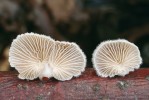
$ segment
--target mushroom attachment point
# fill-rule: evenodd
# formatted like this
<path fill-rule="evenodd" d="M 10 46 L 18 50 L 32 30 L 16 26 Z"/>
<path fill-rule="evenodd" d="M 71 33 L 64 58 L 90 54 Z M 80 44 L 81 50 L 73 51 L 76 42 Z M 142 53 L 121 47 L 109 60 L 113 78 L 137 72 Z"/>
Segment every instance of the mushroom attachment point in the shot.
<path fill-rule="evenodd" d="M 98 76 L 105 77 L 114 77 L 116 75 L 120 76 L 124 76 L 130 72 L 130 71 L 134 71 L 134 70 L 139 68 L 142 62 L 142 58 L 141 58 L 139 49 L 138 48 L 135 44 L 129 42 L 129 41 L 123 39 L 119 39 L 117 40 L 111 40 L 103 42 L 96 48 L 93 54 L 93 56 L 92 60 L 94 69 L 95 69 Z"/>
<path fill-rule="evenodd" d="M 13 41 L 10 48 L 9 55 L 9 60 L 11 67 L 15 67 L 15 68 L 19 73 L 18 77 L 21 79 L 23 79 L 32 80 L 37 78 L 41 75 L 47 75 L 44 77 L 52 77 L 51 73 L 46 72 L 42 72 L 46 69 L 49 69 L 47 68 L 48 66 L 49 56 L 51 53 L 53 48 L 54 42 L 55 41 L 51 38 L 47 36 L 31 33 L 27 33 L 19 35 L 18 36 L 14 41 L 13 39 Z"/>

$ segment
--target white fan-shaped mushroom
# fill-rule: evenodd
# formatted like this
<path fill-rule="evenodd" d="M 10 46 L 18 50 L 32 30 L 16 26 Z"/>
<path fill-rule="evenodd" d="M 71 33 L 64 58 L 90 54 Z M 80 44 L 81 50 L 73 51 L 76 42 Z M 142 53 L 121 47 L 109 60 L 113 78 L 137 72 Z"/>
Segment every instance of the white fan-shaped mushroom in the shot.
<path fill-rule="evenodd" d="M 9 54 L 9 61 L 11 66 L 16 68 L 16 70 L 18 70 L 20 79 L 25 79 L 32 80 L 39 77 L 41 80 L 45 78 L 47 79 L 48 78 L 53 77 L 59 80 L 65 81 L 63 80 L 69 80 L 74 76 L 78 77 L 81 73 L 81 72 L 85 70 L 86 62 L 86 58 L 84 54 L 77 44 L 74 43 L 64 42 L 55 41 L 49 37 L 32 33 L 27 33 L 25 34 L 19 35 L 12 43 Z"/>
<path fill-rule="evenodd" d="M 138 69 L 139 68 L 141 63 L 142 63 L 142 59 L 140 55 L 140 52 L 137 46 L 132 43 L 128 42 L 127 40 L 119 39 L 117 40 L 113 40 L 102 42 L 95 50 L 93 54 L 93 58 L 92 59 L 93 65 L 98 75 L 104 77 L 114 77 L 115 75 L 124 76 L 130 72 L 130 71 L 134 71 L 134 69 Z"/>
<path fill-rule="evenodd" d="M 85 69 L 86 63 L 86 58 L 84 54 L 77 44 L 73 43 L 66 42 L 62 42 L 56 41 L 55 46 L 53 50 L 53 53 L 52 53 L 50 58 L 49 61 L 50 66 L 52 67 L 53 77 L 57 79 L 62 81 L 66 80 L 70 80 L 73 76 L 77 76 L 76 77 L 80 75 L 82 71 L 86 70 Z"/>
<path fill-rule="evenodd" d="M 40 35 L 32 33 L 28 33 L 20 35 L 12 42 L 10 49 L 9 56 L 9 60 L 11 67 L 15 67 L 16 71 L 17 69 L 19 73 L 19 76 L 17 76 L 21 79 L 25 79 L 32 80 L 38 77 L 42 74 L 42 71 L 46 68 L 47 70 L 47 64 L 49 60 L 49 56 L 51 53 L 53 48 L 54 42 L 54 40 L 49 37 L 42 35 Z M 52 76 L 51 75 L 49 72 L 48 77 Z"/>

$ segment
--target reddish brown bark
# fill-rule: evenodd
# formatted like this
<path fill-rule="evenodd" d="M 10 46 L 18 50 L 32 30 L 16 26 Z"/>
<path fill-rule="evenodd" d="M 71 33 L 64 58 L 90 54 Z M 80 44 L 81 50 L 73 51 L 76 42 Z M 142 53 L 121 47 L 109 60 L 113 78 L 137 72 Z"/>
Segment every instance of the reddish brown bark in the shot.
<path fill-rule="evenodd" d="M 97 76 L 94 70 L 90 68 L 88 68 L 81 76 L 77 78 L 73 78 L 72 80 L 68 81 L 62 82 L 52 79 L 46 82 L 41 82 L 39 79 L 32 81 L 21 80 L 17 78 L 17 72 L 0 72 L 0 100 L 149 100 L 149 76 L 148 78 L 149 73 L 149 69 L 140 69 L 135 71 L 124 77 L 106 78 L 102 78 Z"/>

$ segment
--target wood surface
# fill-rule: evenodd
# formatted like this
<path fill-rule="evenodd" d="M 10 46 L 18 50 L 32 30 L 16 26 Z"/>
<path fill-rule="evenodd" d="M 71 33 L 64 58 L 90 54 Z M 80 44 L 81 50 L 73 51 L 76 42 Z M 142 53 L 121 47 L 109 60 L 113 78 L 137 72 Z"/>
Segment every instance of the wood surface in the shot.
<path fill-rule="evenodd" d="M 72 80 L 62 82 L 54 79 L 53 78 L 47 81 L 42 82 L 38 79 L 32 81 L 22 80 L 18 79 L 17 75 L 19 74 L 16 72 L 0 72 L 0 100 L 149 100 L 149 69 L 140 69 L 130 73 L 130 74 L 123 77 L 105 78 L 98 77 L 95 72 L 92 68 L 88 68 L 81 76 L 77 78 L 73 78 Z"/>

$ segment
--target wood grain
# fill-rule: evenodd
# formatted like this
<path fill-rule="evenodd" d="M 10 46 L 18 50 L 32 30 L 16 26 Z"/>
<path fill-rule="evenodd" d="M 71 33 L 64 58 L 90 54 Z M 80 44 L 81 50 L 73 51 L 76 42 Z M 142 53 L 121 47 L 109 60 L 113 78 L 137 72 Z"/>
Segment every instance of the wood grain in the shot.
<path fill-rule="evenodd" d="M 106 78 L 102 78 L 97 76 L 95 72 L 92 68 L 88 68 L 81 76 L 77 78 L 73 78 L 72 80 L 68 81 L 61 82 L 54 79 L 50 79 L 49 81 L 43 82 L 42 82 L 38 79 L 31 81 L 17 79 L 17 72 L 0 72 L 0 100 L 149 100 L 149 69 L 140 69 L 130 73 L 130 74 L 124 77 Z"/>

